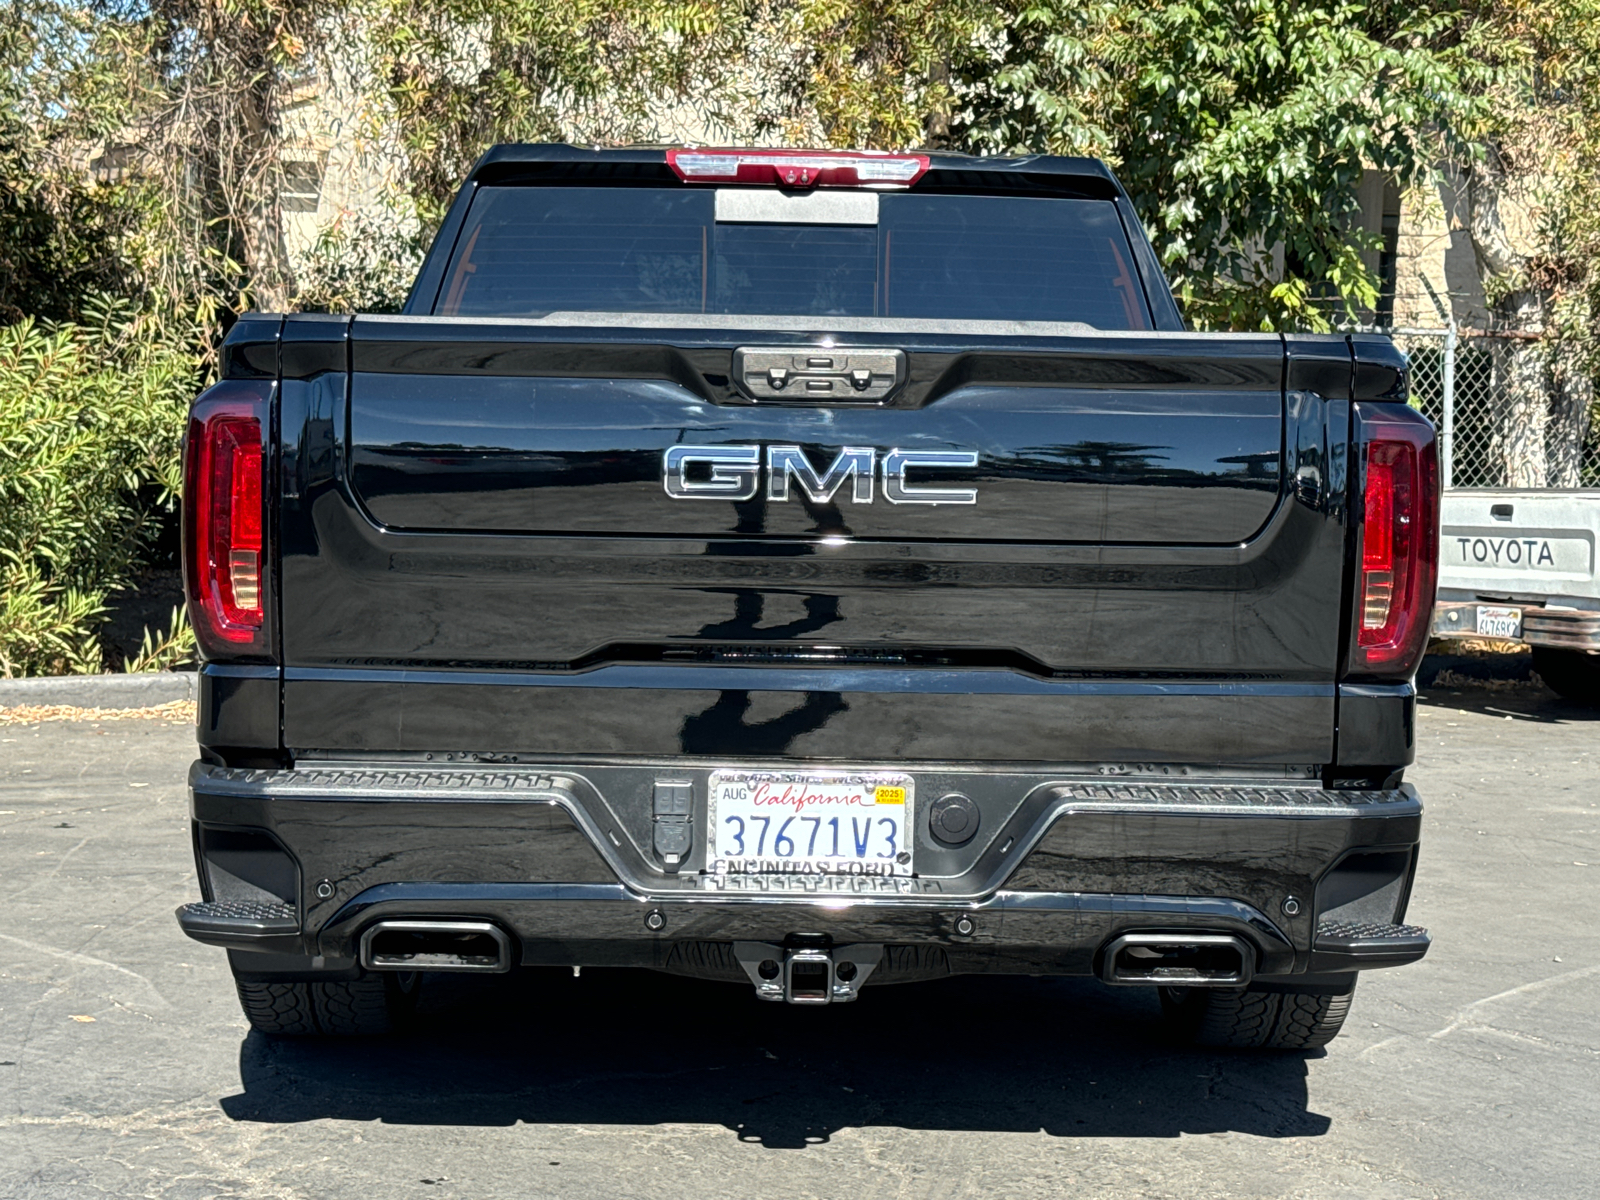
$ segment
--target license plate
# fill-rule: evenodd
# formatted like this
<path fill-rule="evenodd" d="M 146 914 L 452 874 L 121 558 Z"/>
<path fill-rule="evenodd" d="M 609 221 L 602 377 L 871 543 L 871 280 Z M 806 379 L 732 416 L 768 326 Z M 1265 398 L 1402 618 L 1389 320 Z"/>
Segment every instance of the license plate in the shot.
<path fill-rule="evenodd" d="M 1508 639 L 1519 639 L 1521 634 L 1522 610 L 1516 608 L 1479 606 L 1477 610 L 1477 634 L 1485 636 Z"/>
<path fill-rule="evenodd" d="M 710 870 L 716 873 L 891 876 L 912 874 L 913 779 L 905 774 L 861 772 L 759 772 L 719 771 L 712 773 L 709 786 Z"/>

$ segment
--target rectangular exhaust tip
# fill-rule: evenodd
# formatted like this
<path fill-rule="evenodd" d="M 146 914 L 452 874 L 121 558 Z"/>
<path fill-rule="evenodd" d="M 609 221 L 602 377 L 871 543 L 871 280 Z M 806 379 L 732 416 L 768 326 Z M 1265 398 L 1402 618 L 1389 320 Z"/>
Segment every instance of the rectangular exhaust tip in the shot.
<path fill-rule="evenodd" d="M 1242 938 L 1227 934 L 1161 933 L 1121 935 L 1106 946 L 1101 958 L 1100 978 L 1108 984 L 1130 986 L 1245 986 L 1253 975 L 1255 952 Z"/>
<path fill-rule="evenodd" d="M 455 921 L 392 920 L 377 922 L 363 933 L 360 945 L 360 960 L 363 967 L 378 971 L 441 971 L 499 973 L 509 971 L 511 963 L 510 940 L 505 932 L 491 922 Z"/>

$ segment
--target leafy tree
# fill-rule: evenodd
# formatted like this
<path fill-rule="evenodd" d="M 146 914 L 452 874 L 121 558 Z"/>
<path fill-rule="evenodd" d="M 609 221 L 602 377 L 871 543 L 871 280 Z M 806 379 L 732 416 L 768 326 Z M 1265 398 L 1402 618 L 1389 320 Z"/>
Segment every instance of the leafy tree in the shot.
<path fill-rule="evenodd" d="M 332 0 L 15 0 L 0 17 L 0 127 L 10 131 L 11 160 L 0 166 L 9 191 L 30 193 L 36 201 L 26 247 L 81 268 L 57 277 L 63 295 L 137 291 L 152 303 L 208 332 L 218 329 L 220 315 L 251 302 L 282 307 L 291 286 L 277 207 L 281 113 L 293 71 L 318 37 L 318 16 L 333 10 Z M 13 306 L 37 315 L 68 315 L 65 300 L 50 306 L 37 284 L 18 284 L 34 301 Z M 86 166 L 107 180 L 93 187 Z"/>
<path fill-rule="evenodd" d="M 151 318 L 124 301 L 85 302 L 83 325 L 44 326 L 28 319 L 0 330 L 0 676 L 103 670 L 103 654 L 96 632 L 109 593 L 127 584 L 164 511 L 171 511 L 180 484 L 179 439 L 196 378 L 194 357 L 151 333 Z M 170 657 L 181 657 L 188 647 L 175 630 Z"/>
<path fill-rule="evenodd" d="M 793 37 L 805 51 L 797 57 L 808 65 L 808 73 L 796 81 L 806 106 L 812 109 L 823 136 L 830 145 L 872 148 L 953 147 L 951 125 L 958 98 L 955 65 L 1000 32 L 1001 7 L 983 0 L 798 0 Z"/>
<path fill-rule="evenodd" d="M 1600 3 L 1595 0 L 1490 0 L 1466 9 L 1454 31 L 1461 68 L 1480 100 L 1469 133 L 1482 151 L 1461 165 L 1470 234 L 1483 288 L 1496 324 L 1509 335 L 1499 341 L 1494 357 L 1495 393 L 1500 400 L 1495 441 L 1503 479 L 1507 486 L 1581 486 L 1582 449 L 1589 434 L 1595 404 L 1594 377 L 1600 361 L 1600 219 L 1594 199 L 1600 187 Z"/>
<path fill-rule="evenodd" d="M 369 33 L 408 165 L 409 187 L 425 229 L 435 227 L 470 165 L 488 146 L 501 141 L 560 141 L 613 144 L 661 137 L 664 113 L 681 104 L 694 108 L 701 124 L 730 116 L 723 106 L 748 93 L 727 85 L 750 45 L 749 36 L 763 10 L 748 0 L 573 0 L 557 5 L 535 0 L 371 0 Z"/>
<path fill-rule="evenodd" d="M 1425 180 L 1441 155 L 1461 152 L 1461 142 L 1450 135 L 1471 107 L 1452 60 L 1436 48 L 1448 20 L 1423 6 L 1364 5 L 1342 0 L 1194 0 L 1170 5 L 1070 4 L 1062 0 L 1020 0 L 1009 7 L 998 67 L 980 50 L 966 61 L 970 106 L 957 127 L 962 142 L 976 149 L 1014 153 L 1041 150 L 1098 154 L 1113 163 L 1148 226 L 1191 319 L 1205 328 L 1326 328 L 1330 318 L 1353 319 L 1376 303 L 1377 284 L 1360 256 L 1372 243 L 1358 228 L 1357 186 L 1364 170 L 1378 170 L 1403 187 Z"/>
<path fill-rule="evenodd" d="M 124 247 L 144 208 L 137 188 L 96 182 L 56 153 L 63 99 L 70 82 L 84 77 L 86 65 L 103 49 L 98 24 L 86 13 L 43 0 L 19 0 L 0 11 L 0 323 L 18 321 L 26 314 L 66 321 L 80 316 L 85 297 L 126 288 L 135 272 Z M 94 133 L 80 123 L 79 133 Z"/>
<path fill-rule="evenodd" d="M 295 286 L 285 248 L 281 208 L 283 116 L 297 85 L 346 7 L 342 0 L 100 0 L 121 8 L 124 55 L 118 77 L 132 99 L 140 128 L 135 142 L 145 175 L 163 180 L 164 196 L 153 233 L 161 271 L 157 281 L 174 304 L 192 303 L 201 325 L 214 328 L 221 313 L 250 306 L 271 310 L 286 309 Z"/>
<path fill-rule="evenodd" d="M 536 0 L 290 0 L 248 0 L 252 29 L 275 28 L 276 59 L 259 48 L 256 56 L 281 72 L 293 46 L 312 45 L 308 12 L 354 15 L 369 38 L 382 106 L 406 159 L 406 186 L 424 232 L 436 225 L 467 167 L 487 145 L 503 140 L 598 142 L 672 140 L 684 123 L 729 133 L 728 140 L 766 139 L 875 147 L 941 146 L 987 153 L 1094 153 L 1110 160 L 1126 181 L 1194 321 L 1210 327 L 1324 327 L 1373 307 L 1377 285 L 1361 256 L 1372 240 L 1357 227 L 1356 183 L 1370 168 L 1405 186 L 1421 180 L 1443 152 L 1460 152 L 1448 135 L 1471 109 L 1454 63 L 1437 51 L 1452 18 L 1429 7 L 1343 0 L 1200 0 L 1155 7 L 1096 0 L 580 0 L 556 7 Z M 214 0 L 156 0 L 156 13 L 206 7 Z M 197 60 L 164 76 L 193 75 Z"/>
<path fill-rule="evenodd" d="M 122 99 L 140 80 L 125 74 L 130 46 L 142 43 L 144 29 L 86 7 L 49 0 L 18 0 L 0 11 L 0 324 L 0 480 L 0 675 L 99 670 L 106 664 L 98 633 L 110 593 L 129 584 L 160 524 L 173 516 L 184 413 L 199 380 L 197 327 L 151 288 L 165 257 L 160 236 L 162 186 L 128 157 L 113 171 L 84 170 L 97 146 L 127 138 L 132 117 Z M 152 636 L 137 666 L 153 670 L 182 659 L 189 647 L 185 628 L 173 626 L 164 637 Z"/>

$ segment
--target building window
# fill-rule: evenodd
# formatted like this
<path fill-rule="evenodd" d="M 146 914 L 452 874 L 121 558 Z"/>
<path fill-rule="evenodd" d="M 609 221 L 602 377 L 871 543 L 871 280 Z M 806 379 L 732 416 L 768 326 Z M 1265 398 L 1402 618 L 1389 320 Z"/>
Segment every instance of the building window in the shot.
<path fill-rule="evenodd" d="M 136 161 L 138 149 L 135 145 L 110 145 L 105 148 L 103 152 L 91 161 L 90 166 L 93 177 L 98 183 L 113 184 L 123 182 L 129 175 Z"/>
<path fill-rule="evenodd" d="M 1378 265 L 1379 295 L 1375 314 L 1378 327 L 1388 327 L 1393 325 L 1396 294 L 1398 243 L 1401 215 L 1401 192 L 1391 181 L 1384 184 L 1382 216 L 1380 229 L 1381 245 Z"/>
<path fill-rule="evenodd" d="M 282 185 L 280 193 L 280 204 L 283 212 L 302 213 L 314 213 L 318 210 L 324 170 L 321 160 L 286 160 L 282 166 Z"/>

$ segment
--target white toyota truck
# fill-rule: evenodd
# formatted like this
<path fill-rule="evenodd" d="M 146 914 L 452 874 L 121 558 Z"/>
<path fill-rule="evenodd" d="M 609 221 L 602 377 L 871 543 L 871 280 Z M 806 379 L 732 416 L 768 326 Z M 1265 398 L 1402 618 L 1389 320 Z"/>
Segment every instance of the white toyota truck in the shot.
<path fill-rule="evenodd" d="M 1600 703 L 1600 581 L 1596 575 L 1596 545 L 1600 538 L 1600 490 L 1471 489 L 1446 491 L 1442 499 L 1440 573 L 1432 633 L 1439 638 L 1488 637 L 1528 643 L 1532 648 L 1534 670 L 1560 695 L 1588 703 Z"/>

